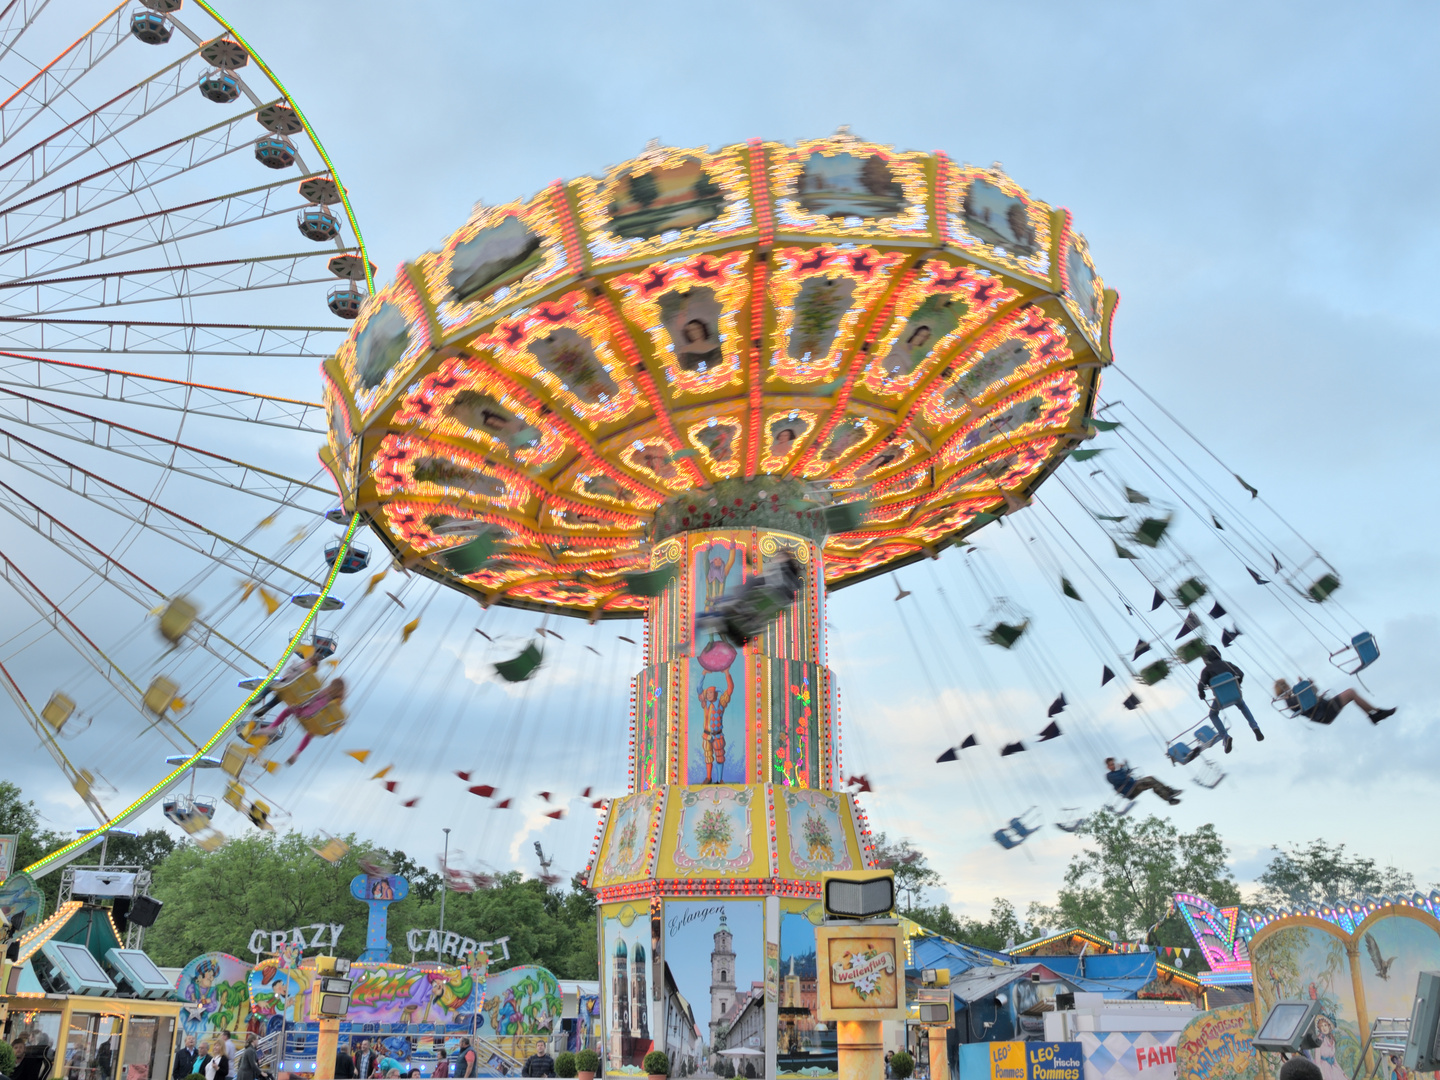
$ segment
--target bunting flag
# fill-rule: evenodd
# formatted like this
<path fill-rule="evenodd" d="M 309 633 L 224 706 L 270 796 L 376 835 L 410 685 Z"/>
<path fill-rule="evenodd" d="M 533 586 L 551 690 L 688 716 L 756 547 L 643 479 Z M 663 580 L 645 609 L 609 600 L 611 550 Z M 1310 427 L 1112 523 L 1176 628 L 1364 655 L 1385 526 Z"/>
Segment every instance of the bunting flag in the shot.
<path fill-rule="evenodd" d="M 1191 948 L 1185 948 L 1182 950 L 1185 958 L 1188 959 L 1190 956 L 1192 951 Z"/>
<path fill-rule="evenodd" d="M 976 737 L 972 734 L 966 737 L 959 746 L 961 750 L 979 745 Z"/>
<path fill-rule="evenodd" d="M 1117 557 L 1122 559 L 1135 560 L 1137 557 L 1133 552 L 1112 540 Z"/>
<path fill-rule="evenodd" d="M 1151 649 L 1150 644 L 1142 639 L 1137 641 L 1137 643 L 1132 654 L 1132 660 L 1137 659 Z"/>
<path fill-rule="evenodd" d="M 1199 628 L 1200 624 L 1199 618 L 1193 611 L 1188 613 L 1179 630 L 1176 636 L 1176 640 L 1181 639 Z"/>
<path fill-rule="evenodd" d="M 508 798 L 507 799 L 496 802 L 492 808 L 497 809 L 505 809 L 510 807 L 512 799 Z"/>
<path fill-rule="evenodd" d="M 1102 677 L 1101 686 L 1105 685 L 1116 677 L 1114 672 L 1107 665 L 1102 667 Z"/>
<path fill-rule="evenodd" d="M 1062 575 L 1061 580 L 1062 595 L 1077 601 L 1083 600 L 1070 581 Z"/>
<path fill-rule="evenodd" d="M 258 590 L 258 594 L 262 603 L 266 609 L 267 615 L 273 615 L 278 609 L 280 605 L 280 601 L 278 597 L 265 588 L 261 587 Z"/>
<path fill-rule="evenodd" d="M 384 767 L 372 775 L 370 779 L 383 779 L 393 768 L 393 764 Z"/>
<path fill-rule="evenodd" d="M 1250 493 L 1252 499 L 1257 498 L 1259 493 L 1257 489 L 1248 483 L 1242 478 L 1238 474 L 1232 473 L 1232 475 L 1240 484 L 1244 488 Z"/>
<path fill-rule="evenodd" d="M 488 798 L 493 796 L 496 789 L 490 785 L 475 785 L 467 788 L 469 792 L 478 796 Z"/>
<path fill-rule="evenodd" d="M 865 775 L 855 775 L 847 778 L 846 782 L 847 786 L 856 786 L 855 794 L 870 792 L 873 790 L 868 779 Z"/>
<path fill-rule="evenodd" d="M 1104 420 L 1097 418 L 1092 418 L 1090 422 L 1093 427 L 1102 432 L 1110 432 L 1116 430 L 1122 426 L 1121 422 Z"/>
<path fill-rule="evenodd" d="M 1149 497 L 1127 486 L 1125 489 L 1125 494 L 1127 501 L 1133 504 L 1148 504 L 1150 501 Z"/>
<path fill-rule="evenodd" d="M 1212 513 L 1212 522 L 1215 528 L 1218 530 L 1224 531 L 1224 527 Z"/>
<path fill-rule="evenodd" d="M 592 788 L 588 785 L 580 794 L 580 799 L 590 799 L 592 792 Z"/>
<path fill-rule="evenodd" d="M 565 814 L 563 808 L 546 814 L 545 817 L 552 819 L 559 820 L 563 818 Z"/>
<path fill-rule="evenodd" d="M 402 628 L 402 644 L 407 642 L 420 625 L 420 619 L 418 615 L 416 618 L 405 624 Z"/>
<path fill-rule="evenodd" d="M 1165 597 L 1157 590 L 1154 589 L 1150 611 L 1154 611 L 1161 607 L 1165 602 Z"/>
<path fill-rule="evenodd" d="M 1047 717 L 1053 717 L 1064 711 L 1068 703 L 1062 691 L 1049 708 L 1047 712 Z"/>
<path fill-rule="evenodd" d="M 468 783 L 472 775 L 467 771 L 456 770 L 454 774 L 463 781 Z"/>
<path fill-rule="evenodd" d="M 370 577 L 369 582 L 364 595 L 367 596 L 371 594 L 383 579 L 387 576 L 389 569 L 388 566 Z"/>
<path fill-rule="evenodd" d="M 387 792 L 394 793 L 398 787 L 398 781 L 385 781 L 384 785 Z"/>
<path fill-rule="evenodd" d="M 1026 749 L 1022 742 L 1018 741 L 1013 743 L 1007 744 L 1003 747 L 1000 756 L 1009 756 L 1016 753 L 1025 752 Z"/>
<path fill-rule="evenodd" d="M 1242 632 L 1237 628 L 1226 629 L 1222 630 L 1221 638 L 1223 647 L 1229 647 L 1235 639 L 1241 636 Z"/>
<path fill-rule="evenodd" d="M 591 808 L 596 809 L 603 809 L 605 805 L 605 799 L 603 798 L 597 799 L 591 803 Z"/>
<path fill-rule="evenodd" d="M 1217 620 L 1224 617 L 1227 613 L 1226 609 L 1217 601 L 1212 606 L 1208 613 L 1209 617 Z"/>
<path fill-rule="evenodd" d="M 1247 571 L 1257 585 L 1261 585 L 1270 584 L 1269 579 L 1265 579 L 1257 572 L 1247 566 Z"/>
<path fill-rule="evenodd" d="M 938 756 L 935 763 L 946 763 L 958 760 L 958 755 L 955 747 L 951 747 Z"/>
<path fill-rule="evenodd" d="M 1131 693 L 1122 703 L 1125 708 L 1132 711 L 1136 709 L 1141 704 L 1140 700 L 1135 694 Z"/>
<path fill-rule="evenodd" d="M 1272 558 L 1274 571 L 1278 573 L 1282 568 L 1282 564 L 1276 555 L 1272 551 Z"/>
<path fill-rule="evenodd" d="M 401 803 L 405 808 L 413 808 L 420 800 L 420 796 Z"/>
<path fill-rule="evenodd" d="M 1073 451 L 1070 456 L 1077 461 L 1083 461 L 1088 460 L 1104 452 L 1106 448 L 1089 448 Z"/>
<path fill-rule="evenodd" d="M 542 791 L 536 794 L 537 796 L 547 803 L 551 801 L 551 792 L 547 791 Z"/>
<path fill-rule="evenodd" d="M 367 750 L 350 750 L 343 752 L 348 756 L 363 764 L 367 760 L 370 755 L 371 751 Z"/>
<path fill-rule="evenodd" d="M 1039 734 L 1039 741 L 1043 742 L 1060 737 L 1062 733 L 1057 722 L 1051 721 Z"/>

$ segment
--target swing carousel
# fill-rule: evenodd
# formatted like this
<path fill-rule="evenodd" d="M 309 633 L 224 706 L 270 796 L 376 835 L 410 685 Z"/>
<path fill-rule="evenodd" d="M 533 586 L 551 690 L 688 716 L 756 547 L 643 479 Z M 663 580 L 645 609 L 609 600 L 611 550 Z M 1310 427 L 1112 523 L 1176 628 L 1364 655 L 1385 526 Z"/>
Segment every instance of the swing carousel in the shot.
<path fill-rule="evenodd" d="M 780 955 L 811 954 L 811 970 L 785 976 L 812 988 L 820 873 L 871 866 L 872 841 L 842 765 L 838 690 L 825 653 L 825 592 L 937 554 L 1029 502 L 1035 489 L 1087 438 L 1117 294 L 1104 288 L 1067 211 L 1036 201 L 1001 171 L 864 142 L 846 133 L 789 146 L 757 140 L 716 150 L 650 147 L 637 159 L 503 206 L 480 206 L 439 248 L 406 265 L 364 305 L 346 342 L 323 367 L 330 432 L 322 457 L 342 492 L 343 514 L 366 518 L 401 568 L 497 605 L 596 620 L 644 618 L 644 665 L 631 684 L 630 793 L 607 804 L 589 871 L 600 901 L 607 1067 L 638 1066 L 645 1050 L 664 1047 L 684 1072 L 761 1074 L 833 1063 L 833 1034 L 808 1013 L 782 1051 L 771 1037 Z M 523 681 L 545 660 L 539 637 L 499 675 Z"/>

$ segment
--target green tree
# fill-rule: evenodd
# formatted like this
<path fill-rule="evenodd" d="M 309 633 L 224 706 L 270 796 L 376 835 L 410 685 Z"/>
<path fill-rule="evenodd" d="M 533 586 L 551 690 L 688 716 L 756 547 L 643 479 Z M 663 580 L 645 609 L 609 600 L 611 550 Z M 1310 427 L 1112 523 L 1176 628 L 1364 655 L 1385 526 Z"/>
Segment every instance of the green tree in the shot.
<path fill-rule="evenodd" d="M 1380 868 L 1372 858 L 1346 855 L 1344 843 L 1331 846 L 1321 838 L 1304 845 L 1292 844 L 1285 850 L 1273 848 L 1277 853 L 1257 880 L 1260 887 L 1256 897 L 1258 903 L 1271 906 L 1329 906 L 1367 894 L 1382 895 L 1413 891 L 1415 885 L 1413 875 L 1390 866 Z"/>
<path fill-rule="evenodd" d="M 906 912 L 907 916 L 924 926 L 954 940 L 967 944 L 996 951 L 1006 951 L 1015 944 L 1040 936 L 1040 929 L 1028 920 L 1022 922 L 1013 904 L 1006 898 L 996 897 L 993 901 L 989 920 L 982 920 L 955 915 L 945 903 L 929 907 L 917 906 Z"/>
<path fill-rule="evenodd" d="M 939 886 L 942 882 L 941 875 L 928 865 L 928 858 L 914 846 L 908 838 L 902 838 L 892 843 L 884 832 L 874 834 L 875 856 L 880 868 L 894 870 L 897 898 L 902 900 L 907 915 L 922 901 L 925 889 Z"/>
<path fill-rule="evenodd" d="M 133 837 L 120 835 L 110 835 L 105 848 L 106 865 L 136 866 L 153 872 L 177 847 L 175 839 L 163 829 L 153 828 Z M 85 863 L 98 862 L 101 849 L 95 848 L 80 861 Z"/>
<path fill-rule="evenodd" d="M 1065 874 L 1065 883 L 1053 907 L 1031 905 L 1031 918 L 1057 928 L 1077 927 L 1103 938 L 1113 934 L 1123 941 L 1149 938 L 1152 945 L 1193 945 L 1183 922 L 1177 917 L 1166 918 L 1174 892 L 1185 892 L 1201 896 L 1220 906 L 1238 905 L 1240 896 L 1229 867 L 1227 847 L 1209 823 L 1182 834 L 1168 819 L 1150 816 L 1138 822 L 1103 811 L 1091 817 L 1080 833 L 1094 845 L 1072 858 Z"/>
<path fill-rule="evenodd" d="M 23 799 L 21 788 L 12 782 L 0 780 L 0 834 L 13 834 L 19 836 L 14 866 L 16 870 L 22 869 L 70 840 L 71 836 L 44 828 L 40 815 L 33 801 Z M 52 913 L 55 909 L 60 877 L 59 872 L 52 872 L 35 882 L 45 897 L 45 913 Z"/>

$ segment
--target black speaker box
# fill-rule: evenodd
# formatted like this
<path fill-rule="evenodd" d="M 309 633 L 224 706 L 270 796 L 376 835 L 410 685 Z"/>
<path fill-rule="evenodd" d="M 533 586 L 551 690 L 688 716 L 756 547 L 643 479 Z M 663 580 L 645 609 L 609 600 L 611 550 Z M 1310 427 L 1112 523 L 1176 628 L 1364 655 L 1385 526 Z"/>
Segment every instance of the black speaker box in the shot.
<path fill-rule="evenodd" d="M 122 896 L 114 898 L 111 910 L 111 917 L 117 929 L 123 936 L 130 920 L 131 898 Z"/>
<path fill-rule="evenodd" d="M 134 899 L 129 914 L 129 921 L 135 925 L 142 927 L 149 927 L 153 925 L 161 911 L 162 902 L 150 896 L 141 896 Z"/>

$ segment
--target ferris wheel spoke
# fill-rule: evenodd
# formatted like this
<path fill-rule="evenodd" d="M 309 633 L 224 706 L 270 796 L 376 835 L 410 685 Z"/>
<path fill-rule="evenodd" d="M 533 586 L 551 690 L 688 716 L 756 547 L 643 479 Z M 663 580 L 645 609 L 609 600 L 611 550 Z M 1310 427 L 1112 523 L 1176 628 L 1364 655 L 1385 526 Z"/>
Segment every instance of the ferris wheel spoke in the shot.
<path fill-rule="evenodd" d="M 79 783 L 82 779 L 80 771 L 72 764 L 59 745 L 54 733 L 38 714 L 5 665 L 0 662 L 0 684 L 13 700 L 39 739 L 66 777 L 76 789 L 90 810 L 102 824 L 108 820 L 108 814 L 87 784 L 82 787 Z"/>
<path fill-rule="evenodd" d="M 0 506 L 84 566 L 94 575 L 108 582 L 119 591 L 148 610 L 158 602 L 167 604 L 171 598 L 112 556 L 8 485 L 0 481 Z M 236 671 L 247 673 L 265 664 L 198 615 L 187 637 L 200 647 Z M 250 663 L 248 667 L 235 660 L 236 653 Z M 228 648 L 223 651 L 211 642 L 212 637 Z"/>
<path fill-rule="evenodd" d="M 143 701 L 144 692 L 132 678 L 71 620 L 69 616 L 29 579 L 7 555 L 0 551 L 0 575 L 64 641 L 77 651 L 125 701 L 149 720 Z M 168 708 L 162 719 L 150 723 L 177 749 L 194 749 L 197 745 L 169 715 Z M 184 740 L 184 744 L 175 741 L 171 734 L 172 729 Z"/>
<path fill-rule="evenodd" d="M 10 54 L 26 31 L 49 2 L 49 0 L 10 0 L 0 12 L 0 61 Z"/>
<path fill-rule="evenodd" d="M 0 209 L 0 225 L 6 243 L 11 243 L 150 188 L 253 145 L 254 140 L 242 132 L 243 121 L 254 119 L 257 109 L 252 109 L 110 165 Z M 0 164 L 0 191 L 5 201 L 13 200 L 54 173 L 110 141 L 146 113 L 129 116 L 119 110 L 102 106 L 16 157 Z"/>
<path fill-rule="evenodd" d="M 312 509 L 297 501 L 302 492 L 316 492 L 333 501 L 332 490 L 222 455 L 0 387 L 0 416 L 54 435 L 95 446 L 126 457 L 285 505 L 323 514 L 324 508 Z"/>
<path fill-rule="evenodd" d="M 0 316 L 0 347 L 62 353 L 205 356 L 237 356 L 321 360 L 334 352 L 335 335 L 345 335 L 345 326 L 332 327 L 180 322 L 90 320 Z"/>
<path fill-rule="evenodd" d="M 190 414 L 323 434 L 326 429 L 324 408 L 321 404 L 45 358 L 0 352 L 0 386 L 8 385 L 185 412 Z"/>
<path fill-rule="evenodd" d="M 9 313 L 35 316 L 115 307 L 301 285 L 332 283 L 335 277 L 326 268 L 324 276 L 314 271 L 317 253 L 292 253 L 263 257 L 184 264 L 21 282 L 0 282 L 0 308 Z"/>
<path fill-rule="evenodd" d="M 8 142 L 130 37 L 129 19 L 123 3 L 41 69 L 0 104 L 0 144 Z"/>
<path fill-rule="evenodd" d="M 285 213 L 297 212 L 309 204 L 294 194 L 291 177 L 267 184 L 103 224 L 61 235 L 0 248 L 0 278 L 13 282 L 99 263 L 105 260 L 150 250 L 170 243 L 240 227 Z"/>

